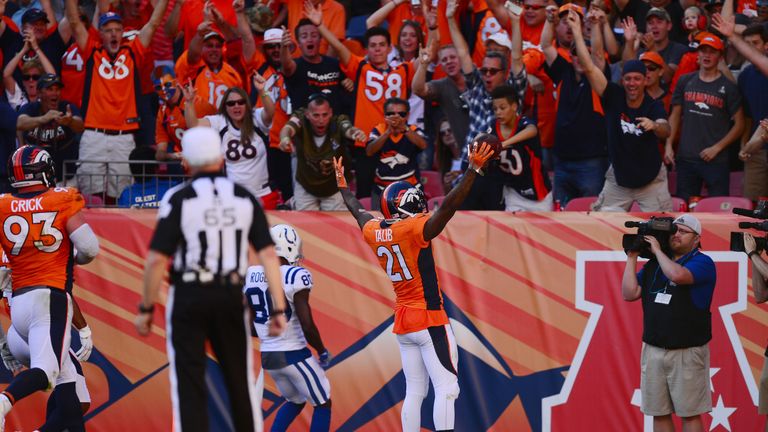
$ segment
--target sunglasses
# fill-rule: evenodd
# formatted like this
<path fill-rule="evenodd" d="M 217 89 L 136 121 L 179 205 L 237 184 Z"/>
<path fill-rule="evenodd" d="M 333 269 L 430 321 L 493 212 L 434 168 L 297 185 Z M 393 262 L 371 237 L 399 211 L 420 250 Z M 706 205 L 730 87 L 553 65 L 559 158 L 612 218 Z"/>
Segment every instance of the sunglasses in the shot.
<path fill-rule="evenodd" d="M 502 69 L 496 68 L 483 68 L 479 69 L 479 71 L 482 75 L 488 75 L 492 76 L 497 74 L 502 71 Z"/>
<path fill-rule="evenodd" d="M 176 87 L 176 83 L 172 82 L 169 81 L 162 84 L 158 84 L 154 86 L 155 91 L 160 92 L 158 91 L 168 90 Z"/>
<path fill-rule="evenodd" d="M 389 111 L 385 113 L 387 117 L 388 116 L 399 115 L 400 117 L 405 118 L 408 116 L 408 112 L 393 111 Z"/>
<path fill-rule="evenodd" d="M 537 11 L 545 8 L 547 6 L 543 5 L 524 5 L 524 9 L 526 10 L 530 10 Z"/>
<path fill-rule="evenodd" d="M 36 81 L 40 79 L 41 75 L 36 75 L 38 74 L 32 75 L 23 74 L 22 77 L 23 81 L 34 80 Z"/>
<path fill-rule="evenodd" d="M 246 105 L 246 103 L 244 99 L 241 99 L 237 100 L 230 100 L 225 103 L 227 107 L 242 106 Z"/>
<path fill-rule="evenodd" d="M 265 44 L 263 45 L 264 49 L 268 49 L 267 50 L 280 48 L 280 44 Z"/>
<path fill-rule="evenodd" d="M 646 69 L 651 72 L 653 72 L 657 71 L 661 69 L 660 67 L 656 65 L 646 64 Z"/>

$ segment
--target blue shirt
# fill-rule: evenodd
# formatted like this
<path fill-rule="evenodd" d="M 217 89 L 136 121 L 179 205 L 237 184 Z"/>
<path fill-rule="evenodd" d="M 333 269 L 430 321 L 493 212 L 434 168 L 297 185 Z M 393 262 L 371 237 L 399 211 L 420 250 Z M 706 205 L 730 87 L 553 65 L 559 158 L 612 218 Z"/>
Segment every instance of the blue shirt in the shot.
<path fill-rule="evenodd" d="M 750 135 L 754 133 L 759 124 L 760 120 L 768 118 L 768 98 L 765 96 L 768 95 L 768 78 L 763 74 L 753 65 L 748 65 L 739 75 L 738 82 L 738 86 L 746 102 L 745 106 L 745 114 L 749 117 L 753 119 Z"/>
<path fill-rule="evenodd" d="M 679 258 L 676 262 L 690 271 L 693 277 L 693 282 L 690 286 L 691 290 L 691 297 L 695 306 L 699 309 L 707 311 L 710 307 L 716 280 L 716 267 L 711 258 L 707 255 L 702 253 L 699 249 L 695 250 Z M 659 267 L 653 280 L 659 279 L 650 289 L 658 289 L 656 287 L 664 286 L 670 294 L 674 295 L 674 287 L 668 285 L 669 280 L 664 274 Z M 641 283 L 645 268 L 643 268 L 637 274 L 638 283 Z"/>
<path fill-rule="evenodd" d="M 4 100 L 0 100 L 0 163 L 0 174 L 3 178 L 7 178 L 7 162 L 10 156 L 16 147 L 16 123 L 18 115 L 16 111 Z"/>

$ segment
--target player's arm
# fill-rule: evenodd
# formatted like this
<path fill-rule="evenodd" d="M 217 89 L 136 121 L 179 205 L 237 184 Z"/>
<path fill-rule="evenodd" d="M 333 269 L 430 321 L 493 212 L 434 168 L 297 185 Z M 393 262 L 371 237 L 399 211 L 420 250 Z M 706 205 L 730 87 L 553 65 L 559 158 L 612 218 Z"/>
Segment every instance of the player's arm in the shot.
<path fill-rule="evenodd" d="M 75 262 L 81 265 L 90 263 L 96 256 L 99 250 L 99 243 L 98 238 L 86 221 L 81 211 L 79 211 L 67 220 L 66 227 L 70 239 L 77 252 L 75 256 Z"/>
<path fill-rule="evenodd" d="M 71 295 L 73 310 L 72 324 L 78 331 L 81 344 L 81 347 L 75 354 L 79 361 L 87 361 L 91 354 L 93 347 L 92 332 L 74 296 Z"/>
<path fill-rule="evenodd" d="M 474 143 L 468 154 L 469 167 L 458 185 L 450 191 L 443 201 L 442 205 L 436 210 L 424 225 L 423 236 L 425 241 L 429 241 L 436 237 L 440 234 L 461 204 L 470 192 L 472 185 L 476 177 L 487 162 L 493 155 L 493 151 L 489 145 L 485 143 Z"/>
<path fill-rule="evenodd" d="M 336 158 L 334 156 L 333 160 L 337 186 L 348 209 L 355 219 L 361 229 L 369 220 L 374 219 L 374 216 L 367 212 L 349 189 L 344 174 L 344 169 L 342 157 Z"/>
<path fill-rule="evenodd" d="M 336 52 L 341 63 L 345 65 L 349 63 L 352 53 L 336 36 L 330 29 L 326 27 L 322 21 L 323 15 L 320 4 L 314 5 L 309 1 L 305 1 L 305 14 L 310 21 L 315 25 L 316 25 L 321 36 L 327 40 L 330 47 Z"/>
<path fill-rule="evenodd" d="M 309 298 L 310 290 L 303 289 L 293 294 L 294 311 L 298 318 L 307 341 L 315 350 L 319 355 L 327 351 L 323 342 L 319 331 L 313 319 L 311 308 L 309 304 Z"/>
<path fill-rule="evenodd" d="M 152 37 L 159 26 L 166 11 L 168 0 L 158 0 L 155 6 L 152 14 L 148 22 L 144 25 L 139 34 L 139 40 L 144 47 L 149 47 Z"/>
<path fill-rule="evenodd" d="M 270 312 L 269 327 L 269 334 L 275 336 L 280 335 L 286 326 L 286 317 L 284 313 L 286 308 L 285 292 L 281 283 L 282 279 L 280 268 L 280 263 L 275 251 L 273 242 L 269 232 L 269 226 L 265 215 L 255 197 L 251 196 L 253 205 L 253 216 L 248 238 L 250 244 L 254 249 L 263 268 L 267 280 L 269 293 L 272 298 L 272 308 Z"/>

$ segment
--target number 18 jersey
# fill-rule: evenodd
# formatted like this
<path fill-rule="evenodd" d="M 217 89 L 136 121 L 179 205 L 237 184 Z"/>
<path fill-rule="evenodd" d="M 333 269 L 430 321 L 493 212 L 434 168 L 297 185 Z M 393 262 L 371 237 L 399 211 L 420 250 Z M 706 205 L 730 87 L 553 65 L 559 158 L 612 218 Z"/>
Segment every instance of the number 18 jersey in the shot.
<path fill-rule="evenodd" d="M 0 242 L 13 270 L 12 286 L 14 291 L 20 288 L 32 286 L 46 286 L 67 291 L 71 290 L 74 260 L 73 247 L 66 229 L 67 221 L 84 207 L 84 198 L 75 188 L 52 188 L 47 191 L 22 195 L 10 194 L 0 194 L 0 213 L 2 220 L 3 234 L 0 238 Z"/>
<path fill-rule="evenodd" d="M 286 300 L 286 313 L 287 325 L 285 331 L 279 336 L 270 336 L 268 332 L 269 317 L 273 308 L 271 296 L 269 295 L 266 277 L 263 266 L 249 266 L 246 276 L 246 281 L 244 287 L 244 294 L 253 313 L 253 324 L 261 341 L 260 352 L 276 352 L 301 350 L 308 346 L 298 318 L 294 312 L 294 305 L 293 300 L 294 294 L 302 290 L 312 290 L 312 280 L 310 272 L 303 267 L 287 265 L 280 266 L 282 280 L 280 282 L 284 289 Z"/>
<path fill-rule="evenodd" d="M 442 294 L 439 285 L 430 241 L 425 240 L 423 235 L 424 225 L 429 219 L 429 214 L 420 214 L 401 220 L 372 219 L 363 226 L 363 235 L 365 240 L 377 256 L 380 264 L 392 281 L 396 296 L 394 333 L 399 334 L 409 333 L 425 329 L 429 327 L 448 324 L 448 317 L 443 307 Z"/>

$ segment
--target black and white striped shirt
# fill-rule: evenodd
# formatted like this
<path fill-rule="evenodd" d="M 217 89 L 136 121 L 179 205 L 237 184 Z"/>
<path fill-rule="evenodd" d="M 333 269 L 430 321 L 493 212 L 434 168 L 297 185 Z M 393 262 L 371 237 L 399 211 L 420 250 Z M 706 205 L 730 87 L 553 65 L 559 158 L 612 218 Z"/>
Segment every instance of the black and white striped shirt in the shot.
<path fill-rule="evenodd" d="M 206 271 L 218 276 L 227 276 L 233 271 L 243 277 L 248 267 L 248 243 L 258 251 L 273 244 L 265 215 L 256 198 L 244 188 L 219 174 L 196 175 L 191 182 L 179 185 L 169 190 L 164 196 L 160 204 L 158 214 L 159 219 L 149 249 L 174 257 L 173 270 L 175 274 L 193 271 Z"/>

